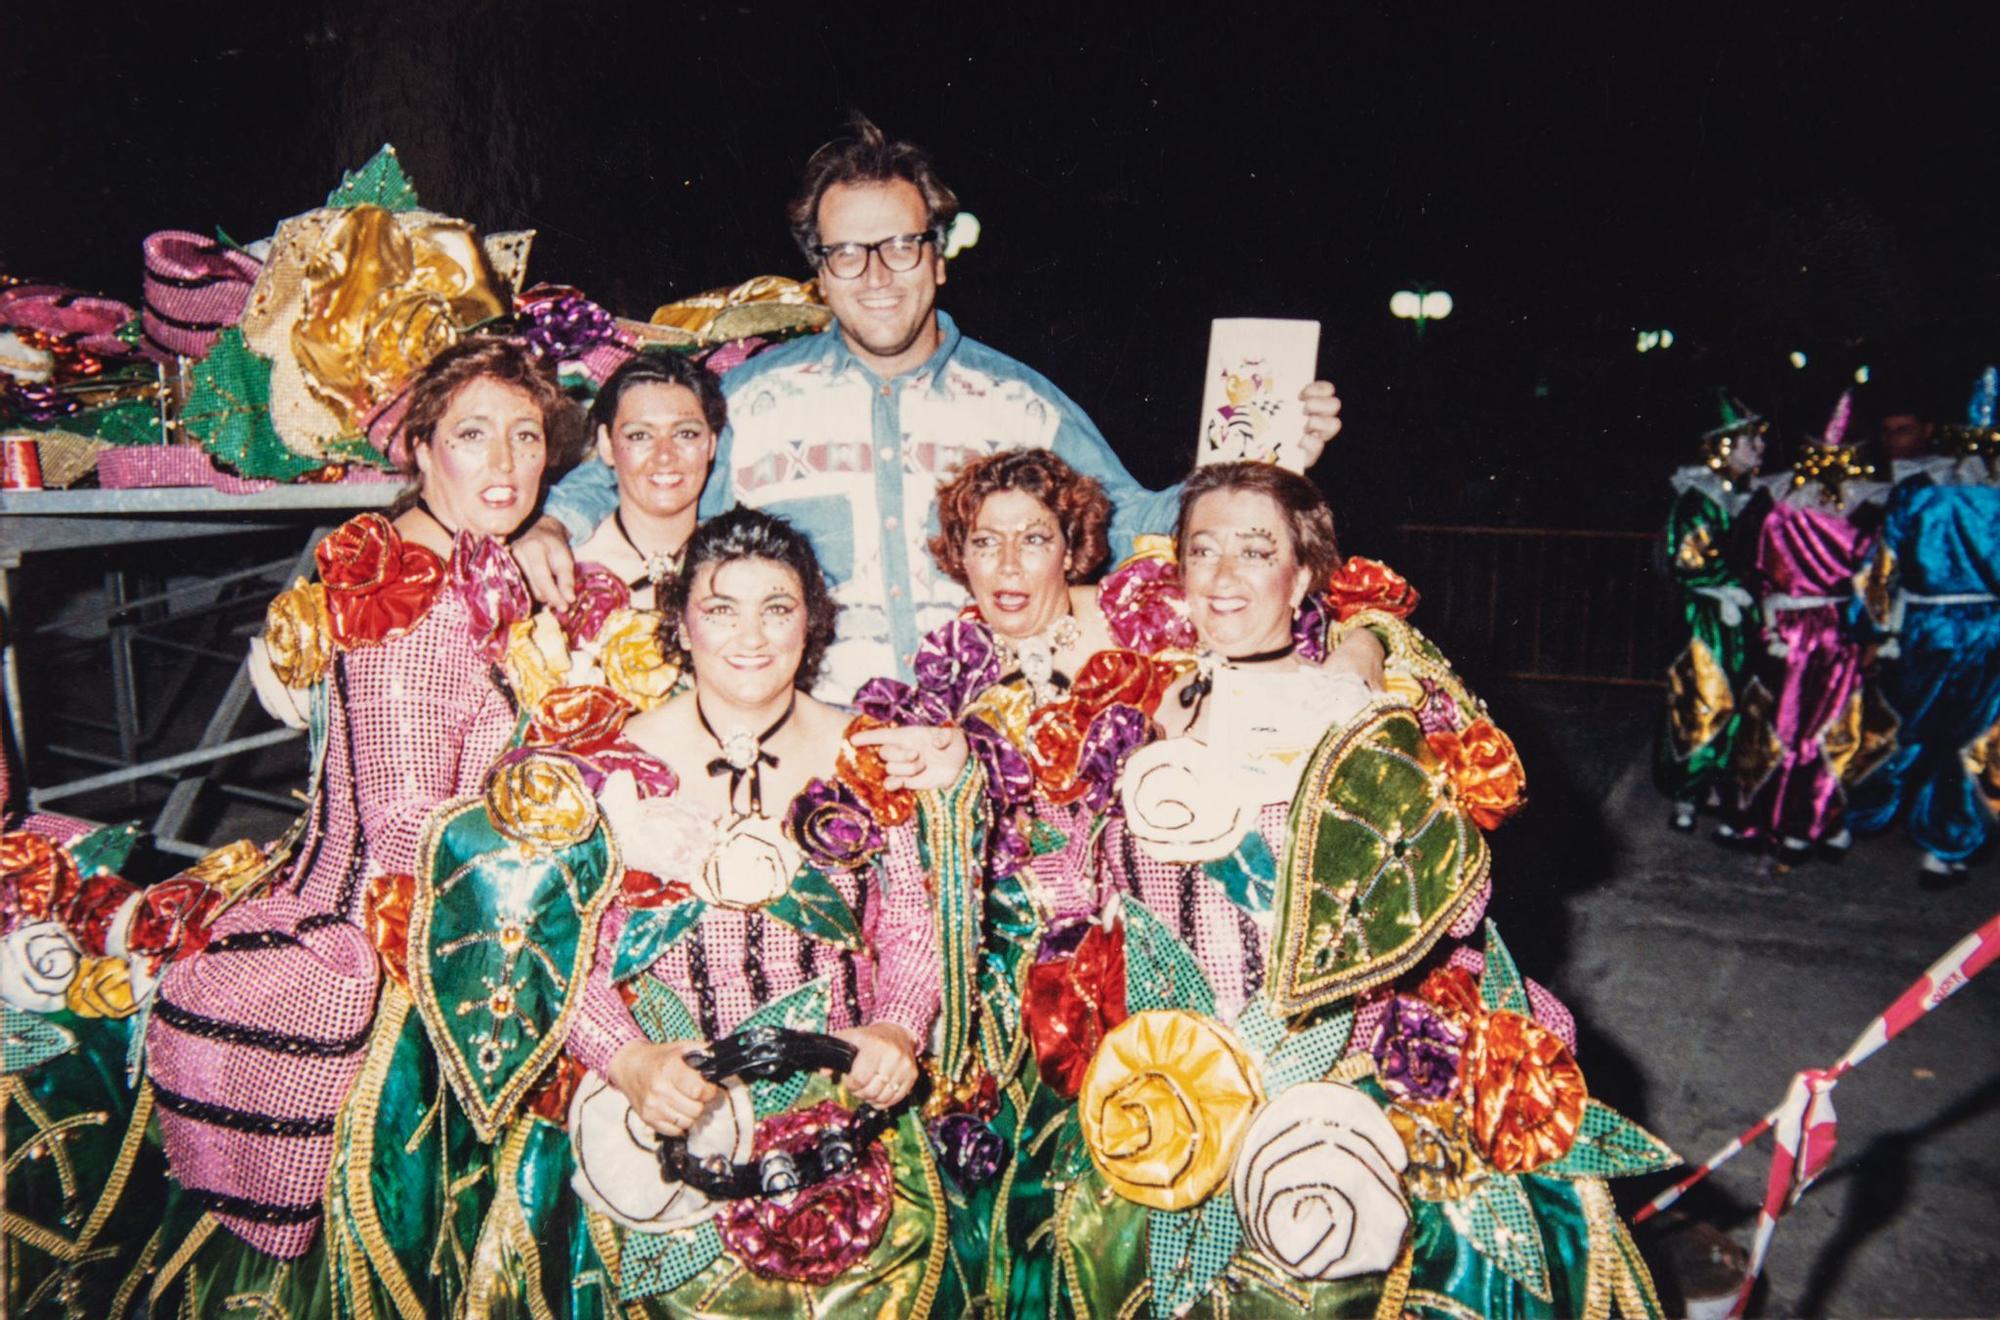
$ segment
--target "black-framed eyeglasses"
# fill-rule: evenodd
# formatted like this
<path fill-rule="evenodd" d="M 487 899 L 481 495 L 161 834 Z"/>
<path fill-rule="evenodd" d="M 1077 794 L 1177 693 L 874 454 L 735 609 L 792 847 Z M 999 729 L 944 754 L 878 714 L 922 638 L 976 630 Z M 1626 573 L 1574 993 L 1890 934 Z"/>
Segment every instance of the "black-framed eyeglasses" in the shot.
<path fill-rule="evenodd" d="M 893 236 L 873 243 L 851 242 L 819 245 L 813 249 L 815 257 L 828 274 L 841 279 L 856 279 L 865 272 L 871 255 L 878 256 L 887 270 L 900 273 L 914 269 L 921 259 L 925 245 L 935 243 L 935 235 L 929 232 Z"/>

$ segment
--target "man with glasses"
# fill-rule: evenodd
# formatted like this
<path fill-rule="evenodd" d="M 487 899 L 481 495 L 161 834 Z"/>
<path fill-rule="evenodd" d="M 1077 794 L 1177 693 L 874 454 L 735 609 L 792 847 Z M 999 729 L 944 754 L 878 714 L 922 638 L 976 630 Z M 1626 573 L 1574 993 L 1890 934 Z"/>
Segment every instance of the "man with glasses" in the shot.
<path fill-rule="evenodd" d="M 1134 481 L 1089 417 L 1037 371 L 963 335 L 935 302 L 948 274 L 942 246 L 958 204 L 925 152 L 857 117 L 851 138 L 830 143 L 812 156 L 789 212 L 793 236 L 813 265 L 839 332 L 808 336 L 770 349 L 724 377 L 729 417 L 698 512 L 704 520 L 740 503 L 785 517 L 809 536 L 842 607 L 835 641 L 827 654 L 818 693 L 842 703 L 871 676 L 909 675 L 919 639 L 963 608 L 965 591 L 938 572 L 926 548 L 937 487 L 968 459 L 1011 448 L 1045 447 L 1102 484 L 1113 503 L 1113 554 L 1128 553 L 1134 535 L 1172 529 L 1178 490 L 1151 492 Z M 552 491 L 544 518 L 515 545 L 517 556 L 538 596 L 566 606 L 571 592 L 569 541 L 587 536 L 616 504 L 615 480 L 602 464 L 584 464 Z M 1314 458 L 1340 427 L 1333 386 L 1317 381 L 1304 394 L 1307 454 Z"/>

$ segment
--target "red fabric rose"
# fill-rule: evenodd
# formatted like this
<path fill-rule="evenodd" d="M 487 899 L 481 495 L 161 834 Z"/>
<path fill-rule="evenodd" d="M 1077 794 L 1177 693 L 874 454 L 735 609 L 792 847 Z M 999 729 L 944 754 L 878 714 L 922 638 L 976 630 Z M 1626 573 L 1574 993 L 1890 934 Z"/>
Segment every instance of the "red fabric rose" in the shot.
<path fill-rule="evenodd" d="M 526 745 L 553 747 L 584 755 L 598 751 L 617 738 L 633 709 L 608 688 L 594 684 L 555 688 L 537 705 L 525 735 Z"/>
<path fill-rule="evenodd" d="M 595 639 L 612 612 L 631 605 L 631 591 L 617 575 L 601 565 L 586 561 L 575 565 L 575 597 L 572 606 L 557 617 L 569 645 L 574 648 Z"/>
<path fill-rule="evenodd" d="M 1427 735 L 1427 742 L 1443 763 L 1451 779 L 1453 796 L 1481 829 L 1495 829 L 1525 804 L 1525 772 L 1512 740 L 1489 720 L 1479 719 L 1460 732 L 1441 731 Z"/>
<path fill-rule="evenodd" d="M 1448 965 L 1433 969 L 1419 986 L 1418 994 L 1460 1024 L 1468 1024 L 1485 1012 L 1477 983 L 1471 973 L 1463 967 Z"/>
<path fill-rule="evenodd" d="M 1080 1089 L 1085 1072 L 1104 1035 L 1128 1017 L 1125 999 L 1125 956 L 1122 926 L 1112 930 L 1091 926 L 1071 955 L 1036 963 L 1030 967 L 1021 1011 L 1043 1080 L 1063 1098 L 1074 1098 Z"/>
<path fill-rule="evenodd" d="M 153 958 L 154 964 L 171 961 L 205 947 L 208 940 L 207 923 L 215 907 L 224 899 L 221 892 L 195 878 L 179 876 L 148 887 L 133 920 L 126 939 L 129 953 Z"/>
<path fill-rule="evenodd" d="M 81 880 L 70 855 L 44 836 L 24 831 L 0 834 L 0 917 L 8 930 L 19 924 L 58 919 L 80 890 Z"/>
<path fill-rule="evenodd" d="M 1419 604 L 1419 595 L 1407 580 L 1382 562 L 1352 555 L 1332 573 L 1324 592 L 1338 619 L 1343 621 L 1364 610 L 1377 610 L 1401 619 L 1407 617 Z"/>
<path fill-rule="evenodd" d="M 869 1142 L 850 1171 L 800 1192 L 784 1202 L 762 1197 L 727 1202 L 720 1215 L 721 1236 L 729 1253 L 761 1276 L 823 1286 L 866 1258 L 882 1238 L 892 1212 L 892 1172 L 883 1141 Z M 850 1121 L 850 1115 L 838 1102 L 826 1101 L 809 1108 L 775 1115 L 760 1123 L 753 1144 L 753 1160 L 761 1161 L 773 1149 L 796 1154 L 813 1145 L 822 1129 Z"/>
<path fill-rule="evenodd" d="M 76 895 L 59 918 L 85 954 L 94 957 L 106 956 L 105 938 L 114 919 L 126 900 L 139 891 L 136 885 L 114 874 L 97 874 L 83 880 Z"/>
<path fill-rule="evenodd" d="M 645 909 L 664 907 L 690 897 L 692 892 L 686 884 L 678 880 L 668 881 L 646 871 L 629 868 L 623 874 L 618 902 L 626 907 Z"/>
<path fill-rule="evenodd" d="M 336 643 L 345 648 L 378 644 L 408 632 L 426 615 L 445 579 L 445 563 L 429 549 L 404 540 L 384 516 L 371 512 L 356 516 L 327 536 L 316 549 L 316 559 L 326 592 L 331 631 Z"/>

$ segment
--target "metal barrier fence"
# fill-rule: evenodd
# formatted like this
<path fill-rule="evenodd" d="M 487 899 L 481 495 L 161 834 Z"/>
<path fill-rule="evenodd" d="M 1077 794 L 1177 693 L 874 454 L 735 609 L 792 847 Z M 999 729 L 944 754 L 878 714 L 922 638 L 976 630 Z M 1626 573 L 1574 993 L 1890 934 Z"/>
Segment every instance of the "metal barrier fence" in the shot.
<path fill-rule="evenodd" d="M 1413 621 L 1467 669 L 1491 677 L 1660 687 L 1678 639 L 1670 591 L 1665 590 L 1660 533 L 1403 524 L 1395 527 L 1387 561 L 1416 587 L 1422 598 Z"/>

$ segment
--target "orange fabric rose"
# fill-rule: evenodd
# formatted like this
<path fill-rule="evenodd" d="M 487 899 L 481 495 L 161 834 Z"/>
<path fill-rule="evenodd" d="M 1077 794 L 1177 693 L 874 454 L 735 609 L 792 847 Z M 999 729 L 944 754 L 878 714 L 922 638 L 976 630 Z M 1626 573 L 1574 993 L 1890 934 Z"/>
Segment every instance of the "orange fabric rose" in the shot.
<path fill-rule="evenodd" d="M 326 592 L 326 603 L 334 642 L 344 648 L 379 644 L 410 631 L 427 613 L 445 579 L 445 563 L 428 548 L 403 540 L 386 517 L 373 512 L 356 516 L 327 536 L 316 549 L 316 559 Z"/>
<path fill-rule="evenodd" d="M 1472 1138 L 1490 1165 L 1505 1172 L 1527 1172 L 1561 1158 L 1575 1143 L 1588 1096 L 1582 1072 L 1562 1038 L 1526 1017 L 1507 1011 L 1494 1011 L 1476 1020 L 1461 1060 L 1461 1100 L 1472 1116 Z"/>
<path fill-rule="evenodd" d="M 1454 796 L 1478 826 L 1491 831 L 1525 805 L 1525 774 L 1517 750 L 1509 737 L 1489 720 L 1479 719 L 1460 732 L 1442 731 L 1428 735 L 1427 742 L 1443 763 L 1450 777 Z"/>
<path fill-rule="evenodd" d="M 376 875 L 370 879 L 363 906 L 363 927 L 380 956 L 386 971 L 401 986 L 408 989 L 408 937 L 416 883 L 413 875 L 397 873 Z"/>
<path fill-rule="evenodd" d="M 0 903 L 19 912 L 20 923 L 62 919 L 63 912 L 73 902 L 82 885 L 71 856 L 46 838 L 24 830 L 0 835 Z"/>
<path fill-rule="evenodd" d="M 1406 618 L 1419 604 L 1419 595 L 1406 579 L 1379 561 L 1352 555 L 1333 572 L 1325 588 L 1325 595 L 1333 607 L 1337 618 L 1343 621 L 1364 610 L 1378 610 L 1398 618 Z"/>
<path fill-rule="evenodd" d="M 523 1101 L 525 1112 L 553 1124 L 567 1128 L 569 1109 L 576 1091 L 586 1074 L 585 1068 L 566 1053 L 559 1053 Z"/>
<path fill-rule="evenodd" d="M 1072 699 L 1067 698 L 1036 711 L 1029 720 L 1025 752 L 1038 784 L 1051 801 L 1059 805 L 1075 801 L 1088 790 L 1078 777 L 1083 740 L 1088 730 L 1089 715 Z"/>
<path fill-rule="evenodd" d="M 617 737 L 633 708 L 608 688 L 591 684 L 559 688 L 547 694 L 536 707 L 525 736 L 526 745 L 558 747 L 581 754 L 586 754 Z"/>
<path fill-rule="evenodd" d="M 1153 659 L 1135 651 L 1119 649 L 1101 651 L 1092 655 L 1079 670 L 1066 700 L 1079 706 L 1087 717 L 1081 722 L 1087 727 L 1089 719 L 1113 704 L 1133 705 L 1151 716 L 1178 671 L 1171 662 Z"/>
<path fill-rule="evenodd" d="M 1444 965 L 1436 968 L 1429 973 L 1419 987 L 1418 996 L 1434 1005 L 1459 1025 L 1469 1026 L 1473 1020 L 1484 1014 L 1485 1010 L 1475 978 L 1463 967 Z"/>
<path fill-rule="evenodd" d="M 878 824 L 886 828 L 902 824 L 913 818 L 915 811 L 915 796 L 907 790 L 892 790 L 886 786 L 888 772 L 879 748 L 872 746 L 856 746 L 850 741 L 854 735 L 871 729 L 894 727 L 889 722 L 858 714 L 848 725 L 836 763 L 836 778 L 856 795 Z"/>

